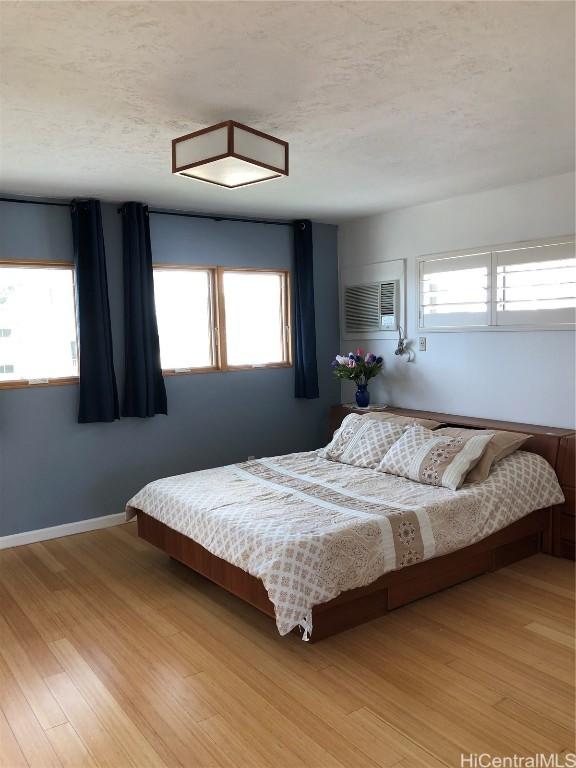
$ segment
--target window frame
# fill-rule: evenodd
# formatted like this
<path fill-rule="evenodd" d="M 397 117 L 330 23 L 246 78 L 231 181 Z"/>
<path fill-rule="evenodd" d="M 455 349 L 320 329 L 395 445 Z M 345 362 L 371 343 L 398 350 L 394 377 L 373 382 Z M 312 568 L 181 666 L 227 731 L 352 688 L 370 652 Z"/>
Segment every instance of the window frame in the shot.
<path fill-rule="evenodd" d="M 172 270 L 209 272 L 210 278 L 210 295 L 209 300 L 211 323 L 211 338 L 213 366 L 193 367 L 182 369 L 162 369 L 163 376 L 193 375 L 199 373 L 207 373 L 282 368 L 293 367 L 291 274 L 289 269 L 277 268 L 262 268 L 245 266 L 239 267 L 234 266 L 185 264 L 173 264 L 153 263 L 153 270 Z M 281 308 L 284 330 L 282 342 L 284 360 L 280 362 L 248 365 L 229 365 L 227 359 L 226 318 L 223 280 L 225 272 L 242 272 L 275 274 L 281 276 Z"/>
<path fill-rule="evenodd" d="M 474 329 L 482 329 L 491 327 L 493 317 L 491 295 L 492 297 L 492 255 L 489 249 L 462 251 L 455 254 L 441 254 L 430 257 L 425 257 L 418 260 L 417 273 L 417 292 L 418 330 L 423 332 L 434 331 L 448 331 Z M 422 301 L 422 279 L 423 265 L 428 264 L 451 261 L 460 263 L 463 272 L 468 267 L 462 267 L 467 259 L 474 259 L 474 263 L 471 269 L 478 268 L 478 263 L 486 262 L 481 266 L 487 270 L 486 305 L 486 315 L 488 322 L 484 324 L 478 323 L 459 323 L 455 317 L 454 322 L 444 325 L 428 326 L 423 323 L 425 305 Z M 456 270 L 439 270 L 452 274 L 458 271 L 458 267 Z M 468 301 L 467 303 L 482 303 L 480 302 Z"/>
<path fill-rule="evenodd" d="M 7 267 L 66 269 L 72 271 L 75 333 L 76 347 L 78 353 L 78 367 L 80 352 L 78 334 L 78 315 L 75 262 L 60 260 L 37 260 L 15 259 L 0 259 L 0 269 Z M 79 383 L 79 375 L 63 377 L 50 377 L 34 379 L 16 379 L 0 381 L 0 389 L 11 389 L 55 386 Z"/>
<path fill-rule="evenodd" d="M 154 263 L 152 266 L 153 272 L 157 270 L 162 271 L 180 271 L 207 272 L 209 275 L 209 301 L 210 323 L 210 337 L 212 364 L 213 365 L 183 368 L 174 368 L 162 369 L 162 376 L 176 376 L 193 374 L 198 373 L 210 373 L 220 371 L 219 362 L 218 311 L 218 301 L 216 281 L 216 268 L 212 266 L 185 264 L 170 264 Z"/>
<path fill-rule="evenodd" d="M 520 324 L 505 324 L 497 325 L 497 257 L 499 252 L 510 250 L 551 245 L 570 244 L 576 244 L 576 238 L 573 234 L 550 238 L 527 241 L 520 241 L 466 249 L 461 249 L 443 253 L 427 254 L 417 258 L 416 263 L 415 298 L 416 328 L 418 333 L 424 334 L 431 333 L 504 332 L 551 331 L 575 331 L 576 323 L 539 322 Z M 490 254 L 488 281 L 489 290 L 488 295 L 488 325 L 463 325 L 428 327 L 422 324 L 421 281 L 422 265 L 426 262 L 444 259 L 478 255 Z"/>
<path fill-rule="evenodd" d="M 290 274 L 290 270 L 286 269 L 216 266 L 217 278 L 219 343 L 220 361 L 220 371 L 232 371 L 283 368 L 289 368 L 293 366 L 292 353 L 292 308 Z M 225 272 L 241 272 L 275 274 L 281 276 L 281 311 L 283 331 L 282 338 L 283 360 L 279 362 L 260 364 L 230 365 L 227 359 L 226 319 L 224 287 L 224 276 Z"/>

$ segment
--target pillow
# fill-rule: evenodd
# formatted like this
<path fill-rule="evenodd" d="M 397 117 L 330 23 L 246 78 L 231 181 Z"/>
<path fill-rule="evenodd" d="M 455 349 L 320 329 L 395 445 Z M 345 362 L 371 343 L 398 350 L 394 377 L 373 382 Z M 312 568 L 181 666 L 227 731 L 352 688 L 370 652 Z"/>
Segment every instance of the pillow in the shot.
<path fill-rule="evenodd" d="M 454 491 L 460 487 L 471 468 L 477 464 L 493 436 L 493 432 L 484 432 L 454 437 L 442 436 L 418 425 L 409 428 L 390 449 L 378 466 L 377 470 L 405 477 L 421 483 L 449 488 Z"/>
<path fill-rule="evenodd" d="M 349 414 L 342 422 L 340 428 L 336 431 L 330 444 L 318 452 L 323 458 L 359 467 L 375 468 L 388 450 L 401 436 L 406 427 L 389 421 L 370 419 L 358 414 Z"/>
<path fill-rule="evenodd" d="M 382 413 L 384 412 L 371 412 L 373 413 L 362 414 L 363 418 L 387 421 L 391 421 L 398 424 L 414 426 L 412 425 L 420 425 L 432 430 L 437 428 L 442 423 L 430 419 L 418 418 L 396 414 L 392 412 Z"/>
<path fill-rule="evenodd" d="M 484 453 L 477 464 L 466 474 L 465 483 L 476 483 L 486 480 L 493 464 L 509 455 L 522 446 L 532 435 L 495 430 L 493 438 L 488 444 Z M 452 427 L 438 429 L 434 434 L 455 437 L 470 434 L 483 434 L 486 430 L 475 430 Z"/>

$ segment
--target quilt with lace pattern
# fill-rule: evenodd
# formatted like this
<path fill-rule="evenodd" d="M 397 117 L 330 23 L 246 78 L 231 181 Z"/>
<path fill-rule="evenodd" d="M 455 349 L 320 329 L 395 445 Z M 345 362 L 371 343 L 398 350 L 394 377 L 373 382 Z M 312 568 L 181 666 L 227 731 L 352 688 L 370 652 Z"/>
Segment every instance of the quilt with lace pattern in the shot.
<path fill-rule="evenodd" d="M 297 453 L 169 477 L 149 483 L 126 504 L 127 519 L 131 519 L 138 509 L 195 541 L 213 554 L 261 579 L 275 608 L 277 626 L 281 636 L 300 626 L 306 640 L 313 630 L 313 607 L 337 597 L 341 592 L 370 584 L 385 573 L 465 547 L 499 530 L 536 509 L 562 503 L 563 495 L 552 467 L 539 455 L 518 451 L 497 463 L 486 480 L 454 491 L 367 469 L 323 459 L 318 452 Z"/>

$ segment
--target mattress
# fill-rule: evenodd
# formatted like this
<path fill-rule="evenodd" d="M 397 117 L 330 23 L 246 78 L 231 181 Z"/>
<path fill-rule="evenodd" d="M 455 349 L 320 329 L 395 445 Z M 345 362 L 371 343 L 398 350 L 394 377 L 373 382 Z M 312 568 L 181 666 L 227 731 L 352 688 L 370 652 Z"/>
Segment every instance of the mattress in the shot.
<path fill-rule="evenodd" d="M 539 455 L 518 451 L 497 463 L 486 480 L 454 491 L 324 459 L 315 451 L 262 459 L 160 479 L 147 485 L 128 502 L 126 512 L 130 520 L 138 509 L 202 545 L 209 552 L 261 579 L 274 606 L 278 631 L 283 635 L 300 626 L 306 639 L 313 630 L 313 606 L 327 602 L 347 590 L 368 585 L 386 573 L 463 548 L 486 537 L 535 510 L 563 502 L 563 495 L 552 467 Z"/>

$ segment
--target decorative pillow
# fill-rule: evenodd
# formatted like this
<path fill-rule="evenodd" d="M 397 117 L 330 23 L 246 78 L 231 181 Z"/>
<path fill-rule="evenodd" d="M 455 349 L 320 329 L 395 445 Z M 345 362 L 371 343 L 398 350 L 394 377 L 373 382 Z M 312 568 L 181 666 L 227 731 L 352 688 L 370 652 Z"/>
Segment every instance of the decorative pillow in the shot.
<path fill-rule="evenodd" d="M 401 436 L 406 427 L 389 421 L 372 419 L 358 414 L 349 414 L 342 422 L 340 428 L 336 431 L 330 444 L 318 452 L 323 458 L 359 467 L 375 468 L 389 449 Z"/>
<path fill-rule="evenodd" d="M 495 430 L 492 437 L 478 463 L 466 474 L 465 483 L 476 483 L 486 480 L 492 467 L 495 463 L 509 455 L 522 446 L 532 435 Z M 435 434 L 453 437 L 466 436 L 472 434 L 486 434 L 486 430 L 475 430 L 452 427 L 446 427 L 436 431 Z"/>
<path fill-rule="evenodd" d="M 439 436 L 434 432 L 420 426 L 409 427 L 378 464 L 377 470 L 405 477 L 421 483 L 445 487 L 455 491 L 460 487 L 471 468 L 479 461 L 494 433 L 490 432 L 453 437 Z"/>

